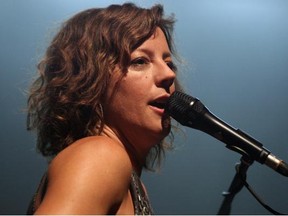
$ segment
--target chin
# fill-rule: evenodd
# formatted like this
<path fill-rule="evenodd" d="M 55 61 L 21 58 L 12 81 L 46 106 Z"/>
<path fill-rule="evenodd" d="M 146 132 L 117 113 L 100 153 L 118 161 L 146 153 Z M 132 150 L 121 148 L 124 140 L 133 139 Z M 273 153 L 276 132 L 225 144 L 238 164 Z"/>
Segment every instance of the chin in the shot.
<path fill-rule="evenodd" d="M 161 136 L 160 134 L 161 139 L 160 137 L 161 141 L 166 138 L 169 134 L 171 130 L 171 126 L 169 123 L 169 126 L 163 127 L 162 128 L 161 133 L 160 131 Z"/>
<path fill-rule="evenodd" d="M 151 143 L 158 144 L 161 142 L 169 135 L 170 131 L 170 126 L 169 128 L 165 128 L 161 127 L 162 128 L 157 128 L 159 129 L 153 131 L 149 131 L 152 132 L 151 135 L 150 139 L 151 137 L 151 140 L 152 138 Z"/>

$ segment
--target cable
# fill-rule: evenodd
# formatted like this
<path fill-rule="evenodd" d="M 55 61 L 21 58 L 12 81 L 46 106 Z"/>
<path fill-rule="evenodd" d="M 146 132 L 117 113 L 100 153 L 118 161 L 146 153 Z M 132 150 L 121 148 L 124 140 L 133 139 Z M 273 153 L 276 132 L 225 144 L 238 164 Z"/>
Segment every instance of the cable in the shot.
<path fill-rule="evenodd" d="M 239 170 L 237 169 L 237 172 L 243 182 L 244 185 L 253 196 L 264 208 L 270 212 L 275 215 L 286 215 L 288 214 L 284 214 L 277 211 L 272 208 L 263 201 L 252 188 L 247 182 L 245 177 L 242 176 L 240 172 L 238 172 Z"/>

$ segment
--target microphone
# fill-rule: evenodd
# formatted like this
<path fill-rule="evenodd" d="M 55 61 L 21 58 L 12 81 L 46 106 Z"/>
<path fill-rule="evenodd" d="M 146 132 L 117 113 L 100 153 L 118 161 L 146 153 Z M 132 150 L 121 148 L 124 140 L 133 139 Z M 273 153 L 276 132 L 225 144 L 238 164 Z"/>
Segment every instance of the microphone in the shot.
<path fill-rule="evenodd" d="M 169 98 L 165 106 L 165 111 L 173 118 L 181 124 L 204 132 L 225 143 L 227 148 L 248 157 L 250 159 L 255 160 L 262 164 L 264 164 L 273 169 L 284 176 L 288 176 L 288 166 L 283 160 L 279 159 L 274 155 L 267 149 L 258 141 L 252 137 L 246 134 L 242 131 L 238 129 L 235 129 L 217 117 L 208 110 L 199 99 L 195 98 L 184 93 L 179 91 L 175 91 Z"/>

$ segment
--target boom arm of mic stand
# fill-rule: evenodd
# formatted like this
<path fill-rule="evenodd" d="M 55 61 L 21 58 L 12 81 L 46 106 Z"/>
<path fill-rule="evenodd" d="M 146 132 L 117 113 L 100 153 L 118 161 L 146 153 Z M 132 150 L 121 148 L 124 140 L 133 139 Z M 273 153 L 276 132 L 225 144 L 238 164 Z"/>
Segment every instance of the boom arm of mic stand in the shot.
<path fill-rule="evenodd" d="M 236 194 L 243 188 L 244 184 L 243 179 L 246 180 L 246 175 L 247 171 L 250 166 L 254 161 L 249 158 L 246 156 L 242 156 L 242 157 L 239 164 L 238 162 L 235 167 L 236 169 L 236 173 L 232 181 L 228 190 L 228 191 L 223 192 L 222 194 L 224 197 L 224 199 L 220 208 L 218 212 L 218 215 L 228 215 L 230 214 L 232 202 Z"/>

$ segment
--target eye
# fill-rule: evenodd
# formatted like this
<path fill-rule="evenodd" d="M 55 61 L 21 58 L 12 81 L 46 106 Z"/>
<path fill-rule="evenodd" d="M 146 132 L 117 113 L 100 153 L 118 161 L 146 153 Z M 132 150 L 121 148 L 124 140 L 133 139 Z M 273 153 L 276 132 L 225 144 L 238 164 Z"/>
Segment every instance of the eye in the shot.
<path fill-rule="evenodd" d="M 143 57 L 139 57 L 139 58 L 134 59 L 131 61 L 131 65 L 143 65 L 149 62 L 148 61 L 147 59 Z"/>
<path fill-rule="evenodd" d="M 134 59 L 133 59 L 130 64 L 130 68 L 131 67 L 134 69 L 142 69 L 149 64 L 149 60 L 147 58 L 143 57 L 139 57 Z"/>
<path fill-rule="evenodd" d="M 173 71 L 175 72 L 177 69 L 176 65 L 171 61 L 169 61 L 166 63 L 169 68 Z"/>

